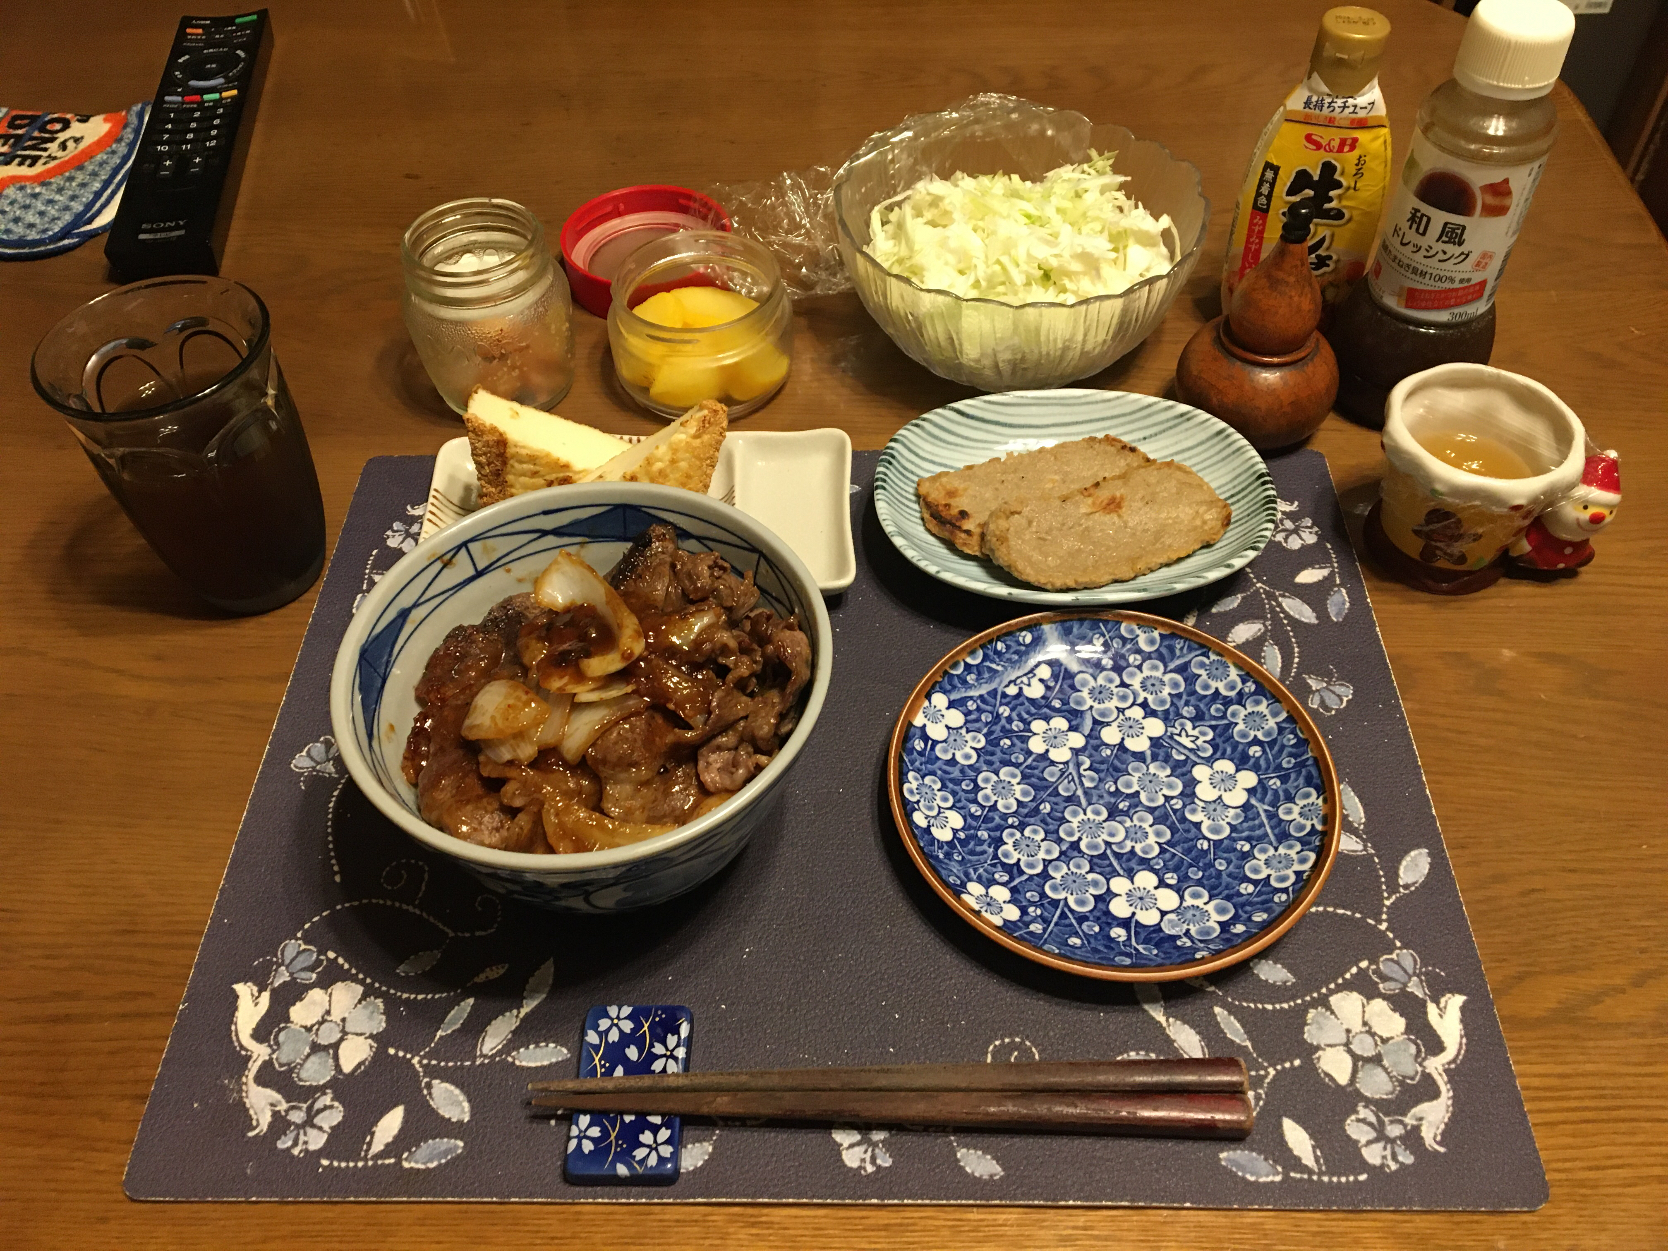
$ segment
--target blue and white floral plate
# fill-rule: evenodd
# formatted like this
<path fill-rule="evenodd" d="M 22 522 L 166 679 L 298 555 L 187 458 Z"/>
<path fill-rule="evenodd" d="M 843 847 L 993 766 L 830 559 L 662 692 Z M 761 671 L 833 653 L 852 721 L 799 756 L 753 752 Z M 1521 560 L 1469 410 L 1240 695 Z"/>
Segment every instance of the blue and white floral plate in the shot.
<path fill-rule="evenodd" d="M 1212 415 L 1175 401 L 1146 395 L 1087 389 L 1059 389 L 984 395 L 928 412 L 901 428 L 881 453 L 875 476 L 874 499 L 879 521 L 898 550 L 919 569 L 949 584 L 981 595 L 1063 609 L 1147 601 L 1212 583 L 1248 564 L 1268 542 L 1277 521 L 1277 497 L 1264 460 L 1241 435 Z M 1009 453 L 1100 435 L 1111 435 L 1135 445 L 1156 459 L 1180 461 L 1198 473 L 1233 510 L 1229 528 L 1218 541 L 1166 566 L 1127 581 L 1073 591 L 1049 591 L 1020 582 L 992 562 L 964 553 L 925 528 L 915 488 L 919 478 L 983 462 Z"/>
<path fill-rule="evenodd" d="M 1207 635 L 1157 616 L 1111 611 L 1085 614 L 1044 614 L 1009 622 L 972 638 L 941 660 L 912 693 L 896 724 L 888 756 L 888 783 L 894 816 L 908 853 L 936 892 L 963 917 L 1004 947 L 1051 967 L 1111 981 L 1162 981 L 1200 975 L 1240 962 L 1273 942 L 1308 910 L 1339 849 L 1339 789 L 1332 759 L 1304 706 L 1259 665 Z"/>

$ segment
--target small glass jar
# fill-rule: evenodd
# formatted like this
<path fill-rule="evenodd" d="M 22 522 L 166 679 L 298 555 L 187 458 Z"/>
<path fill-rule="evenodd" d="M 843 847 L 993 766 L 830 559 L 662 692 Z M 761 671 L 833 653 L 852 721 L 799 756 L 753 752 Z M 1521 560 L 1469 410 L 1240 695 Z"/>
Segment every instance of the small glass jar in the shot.
<path fill-rule="evenodd" d="M 503 199 L 473 198 L 446 203 L 421 215 L 406 231 L 401 250 L 406 286 L 404 316 L 415 347 L 440 395 L 453 410 L 464 413 L 470 393 L 477 385 L 498 396 L 541 409 L 550 409 L 566 395 L 574 376 L 571 296 L 566 278 L 552 260 L 539 221 L 522 205 Z"/>
<path fill-rule="evenodd" d="M 761 407 L 780 389 L 790 369 L 792 346 L 792 304 L 771 251 L 755 241 L 723 231 L 678 231 L 643 245 L 623 262 L 613 279 L 608 326 L 615 369 L 623 387 L 639 404 L 660 415 L 674 418 L 705 399 L 725 402 L 733 419 Z M 661 309 L 644 303 L 665 293 L 673 294 L 684 314 L 684 325 L 667 325 Z M 638 309 L 659 314 L 653 319 L 639 314 Z"/>

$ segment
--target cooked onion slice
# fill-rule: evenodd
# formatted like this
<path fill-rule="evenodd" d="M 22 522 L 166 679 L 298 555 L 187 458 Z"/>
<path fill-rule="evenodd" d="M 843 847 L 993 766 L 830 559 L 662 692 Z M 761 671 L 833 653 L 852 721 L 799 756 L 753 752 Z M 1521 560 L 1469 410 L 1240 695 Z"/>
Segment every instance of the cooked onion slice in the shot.
<path fill-rule="evenodd" d="M 536 745 L 540 750 L 558 746 L 562 739 L 573 703 L 573 697 L 565 694 L 554 694 L 548 698 L 550 712 L 536 736 Z"/>
<path fill-rule="evenodd" d="M 595 677 L 617 672 L 642 654 L 645 646 L 643 632 L 637 619 L 618 594 L 596 571 L 572 553 L 564 550 L 541 573 L 535 584 L 535 595 L 541 605 L 558 612 L 586 604 L 592 606 L 610 626 L 615 639 L 614 649 L 581 659 L 578 666 L 584 674 Z"/>
<path fill-rule="evenodd" d="M 479 741 L 503 738 L 530 730 L 536 732 L 549 716 L 551 707 L 521 683 L 507 680 L 495 680 L 485 684 L 473 700 L 461 728 L 464 738 Z"/>
<path fill-rule="evenodd" d="M 681 650 L 689 650 L 703 631 L 726 621 L 726 612 L 721 606 L 709 604 L 666 619 L 660 629 L 659 638 Z"/>
<path fill-rule="evenodd" d="M 547 802 L 541 814 L 551 846 L 557 847 L 559 840 L 568 847 L 579 847 L 588 843 L 592 849 L 598 850 L 628 845 L 669 832 L 677 827 L 671 824 L 656 824 L 619 821 L 592 810 L 571 805 Z"/>
<path fill-rule="evenodd" d="M 501 764 L 515 763 L 526 764 L 534 760 L 539 750 L 536 734 L 530 730 L 518 734 L 494 739 L 481 740 L 479 744 L 481 752 Z"/>
<path fill-rule="evenodd" d="M 705 815 L 736 794 L 735 790 L 706 795 L 700 802 L 694 811 L 686 820 L 691 821 Z"/>
<path fill-rule="evenodd" d="M 577 693 L 571 697 L 574 703 L 581 704 L 600 702 L 616 698 L 633 692 L 635 688 L 635 681 L 623 678 L 616 678 L 593 689 Z"/>
<path fill-rule="evenodd" d="M 580 704 L 576 701 L 567 720 L 560 745 L 561 754 L 568 763 L 577 764 L 591 745 L 610 724 L 647 706 L 649 701 L 637 695 L 625 694 L 606 701 Z"/>
<path fill-rule="evenodd" d="M 587 676 L 570 666 L 547 673 L 538 678 L 539 685 L 546 691 L 575 695 L 598 689 L 608 684 L 608 675 Z"/>

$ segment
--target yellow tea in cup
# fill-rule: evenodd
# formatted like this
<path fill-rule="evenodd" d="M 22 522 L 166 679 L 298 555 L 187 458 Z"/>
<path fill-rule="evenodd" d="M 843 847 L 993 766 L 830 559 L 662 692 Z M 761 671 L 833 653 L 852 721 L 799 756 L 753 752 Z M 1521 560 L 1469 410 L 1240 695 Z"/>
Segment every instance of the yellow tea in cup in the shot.
<path fill-rule="evenodd" d="M 1577 417 L 1556 395 L 1534 380 L 1483 365 L 1462 362 L 1443 365 L 1409 376 L 1395 387 L 1386 403 L 1383 436 L 1386 466 L 1380 489 L 1378 525 L 1383 537 L 1416 572 L 1403 579 L 1423 587 L 1487 569 L 1542 509 L 1566 494 L 1579 480 L 1585 456 L 1585 433 Z"/>
<path fill-rule="evenodd" d="M 1416 436 L 1418 444 L 1439 460 L 1471 474 L 1489 478 L 1514 479 L 1535 476 L 1536 472 L 1517 451 L 1499 440 L 1483 435 L 1460 431 L 1438 431 Z"/>

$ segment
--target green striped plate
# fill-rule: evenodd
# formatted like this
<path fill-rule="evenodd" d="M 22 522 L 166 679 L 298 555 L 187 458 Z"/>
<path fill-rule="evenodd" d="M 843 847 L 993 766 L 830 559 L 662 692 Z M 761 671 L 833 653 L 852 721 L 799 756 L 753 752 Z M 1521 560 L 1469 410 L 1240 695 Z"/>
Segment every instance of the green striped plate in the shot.
<path fill-rule="evenodd" d="M 1263 459 L 1244 438 L 1216 417 L 1174 401 L 1140 394 L 1086 389 L 1056 389 L 984 395 L 928 412 L 900 429 L 882 452 L 875 477 L 874 501 L 882 526 L 902 554 L 923 571 L 951 585 L 986 596 L 1057 607 L 1100 606 L 1154 599 L 1214 582 L 1248 564 L 1268 542 L 1277 519 L 1277 496 Z M 1075 591 L 1048 591 L 1019 582 L 993 563 L 964 553 L 925 529 L 915 491 L 918 478 L 974 464 L 1008 453 L 1107 433 L 1125 440 L 1157 459 L 1174 459 L 1194 468 L 1232 508 L 1231 524 L 1222 539 L 1172 564 L 1128 581 Z"/>

